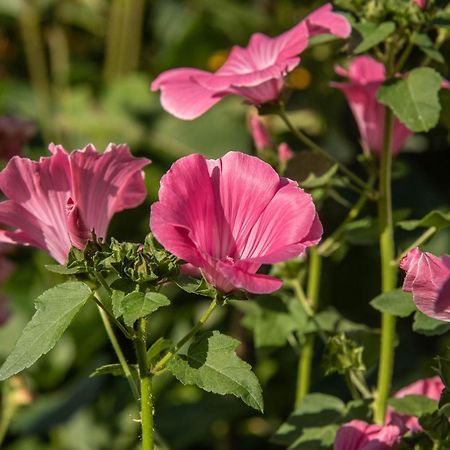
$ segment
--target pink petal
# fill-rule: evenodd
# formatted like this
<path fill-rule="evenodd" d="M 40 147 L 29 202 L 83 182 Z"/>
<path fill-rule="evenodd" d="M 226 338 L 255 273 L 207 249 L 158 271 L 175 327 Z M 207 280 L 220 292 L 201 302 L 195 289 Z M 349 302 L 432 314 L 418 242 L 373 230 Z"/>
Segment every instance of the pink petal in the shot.
<path fill-rule="evenodd" d="M 343 16 L 332 12 L 332 5 L 328 3 L 312 12 L 305 20 L 311 37 L 320 34 L 331 34 L 343 38 L 347 38 L 351 32 L 351 26 L 347 19 Z"/>
<path fill-rule="evenodd" d="M 250 116 L 250 128 L 252 136 L 256 149 L 260 151 L 272 147 L 273 143 L 270 134 L 267 129 L 262 119 L 255 113 Z"/>
<path fill-rule="evenodd" d="M 240 269 L 232 264 L 221 261 L 218 265 L 218 269 L 229 281 L 235 288 L 242 289 L 252 293 L 258 294 L 271 293 L 279 289 L 282 285 L 282 281 L 274 277 L 266 275 L 248 273 Z"/>
<path fill-rule="evenodd" d="M 283 142 L 278 147 L 278 159 L 281 164 L 285 164 L 294 157 L 294 153 L 293 151 L 288 144 Z"/>
<path fill-rule="evenodd" d="M 203 260 L 199 251 L 209 255 L 216 253 L 215 247 L 219 244 L 220 240 L 216 223 L 214 195 L 206 161 L 202 155 L 194 154 L 180 159 L 174 163 L 169 171 L 162 177 L 159 195 L 160 201 L 152 205 L 150 226 L 157 240 L 166 248 L 177 256 L 197 266 L 202 266 Z"/>
<path fill-rule="evenodd" d="M 195 81 L 195 77 L 200 76 L 213 76 L 210 73 L 200 70 L 188 68 L 179 68 L 164 72 L 157 77 L 153 82 L 151 86 L 152 91 L 161 90 L 161 103 L 164 109 L 176 117 L 186 120 L 191 120 L 200 116 L 221 100 L 225 93 L 220 93 L 206 89 Z"/>
<path fill-rule="evenodd" d="M 69 235 L 70 240 L 73 246 L 77 247 L 79 249 L 84 249 L 86 242 L 89 240 L 91 233 L 84 222 L 80 209 L 74 202 L 72 198 L 69 198 L 66 208 L 67 218 L 67 227 Z"/>
<path fill-rule="evenodd" d="M 382 83 L 385 79 L 385 69 L 384 65 L 373 58 L 369 56 L 362 55 L 354 58 L 351 62 L 349 66 L 349 70 L 348 75 L 352 83 L 357 84 L 363 85 L 373 83 Z"/>
<path fill-rule="evenodd" d="M 299 188 L 296 183 L 284 180 L 280 183 L 280 187 L 253 227 L 240 253 L 240 259 L 249 260 L 261 263 L 273 263 L 285 260 L 302 254 L 306 247 L 303 241 L 305 237 L 309 236 L 313 225 L 318 228 L 317 233 L 320 237 L 322 230 L 320 222 L 315 222 L 316 212 L 311 196 Z"/>
<path fill-rule="evenodd" d="M 144 158 L 136 158 L 132 156 L 127 146 L 110 144 L 104 154 L 99 154 L 93 146 L 89 145 L 82 150 L 74 151 L 70 156 L 72 191 L 73 202 L 77 205 L 78 211 L 81 211 L 81 218 L 87 231 L 94 229 L 98 237 L 105 237 L 110 220 L 114 214 L 125 209 L 136 207 L 143 202 L 146 196 L 146 190 L 142 170 L 150 161 Z"/>

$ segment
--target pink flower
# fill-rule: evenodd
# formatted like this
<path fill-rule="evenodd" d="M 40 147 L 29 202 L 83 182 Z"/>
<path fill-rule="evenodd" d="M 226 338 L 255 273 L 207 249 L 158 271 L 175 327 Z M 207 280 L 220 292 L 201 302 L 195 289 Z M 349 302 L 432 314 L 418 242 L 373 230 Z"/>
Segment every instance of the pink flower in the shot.
<path fill-rule="evenodd" d="M 251 133 L 255 146 L 258 151 L 263 151 L 269 148 L 269 149 L 273 147 L 273 142 L 269 132 L 264 124 L 264 123 L 257 113 L 255 113 L 250 115 L 250 129 Z"/>
<path fill-rule="evenodd" d="M 439 258 L 429 253 L 420 251 L 418 247 L 408 253 L 401 261 L 400 266 L 406 273 L 403 286 L 403 291 L 412 292 L 414 301 L 418 309 L 428 316 L 440 320 L 450 322 L 450 257 L 445 255 Z"/>
<path fill-rule="evenodd" d="M 439 376 L 435 376 L 435 377 L 419 380 L 399 390 L 394 396 L 396 398 L 402 398 L 409 395 L 419 395 L 428 397 L 435 400 L 439 400 L 442 392 L 445 387 Z M 413 432 L 420 432 L 422 428 L 417 417 L 399 414 L 392 407 L 388 407 L 387 422 L 390 423 L 395 424 L 404 430 L 404 432 L 410 431 Z"/>
<path fill-rule="evenodd" d="M 189 120 L 199 117 L 224 97 L 233 94 L 241 96 L 251 103 L 258 105 L 278 99 L 284 85 L 284 77 L 300 63 L 299 55 L 307 46 L 310 37 L 319 34 L 331 34 L 344 38 L 348 37 L 351 31 L 350 23 L 343 16 L 333 13 L 331 4 L 327 4 L 312 13 L 296 26 L 279 36 L 272 38 L 260 33 L 253 34 L 247 47 L 234 46 L 223 66 L 213 73 L 192 68 L 177 68 L 162 73 L 153 82 L 151 87 L 153 91 L 161 90 L 161 104 L 166 111 L 181 119 Z"/>
<path fill-rule="evenodd" d="M 288 144 L 283 142 L 278 147 L 278 157 L 279 161 L 282 165 L 286 165 L 289 160 L 290 160 L 294 157 L 294 153 L 292 149 L 290 148 Z"/>
<path fill-rule="evenodd" d="M 61 264 L 65 263 L 70 249 L 72 245 L 82 249 L 93 228 L 98 237 L 106 237 L 108 225 L 114 213 L 137 206 L 144 201 L 146 194 L 142 168 L 150 162 L 146 159 L 133 157 L 126 145 L 110 144 L 103 154 L 98 153 L 93 145 L 88 145 L 82 150 L 77 150 L 69 155 L 63 147 L 51 144 L 49 148 L 53 156 L 41 158 L 38 162 L 16 156 L 11 159 L 4 170 L 0 174 L 0 188 L 8 199 L 0 203 L 0 223 L 15 230 L 0 230 L 0 242 L 29 245 L 45 250 Z"/>
<path fill-rule="evenodd" d="M 268 293 L 277 290 L 282 284 L 280 279 L 256 273 L 261 265 L 283 261 L 303 253 L 306 249 L 320 240 L 322 227 L 310 195 L 299 189 L 295 182 L 279 176 L 270 165 L 257 158 L 238 152 L 230 152 L 218 160 L 207 160 L 201 155 L 195 154 L 179 159 L 162 178 L 158 202 L 152 205 L 150 225 L 155 237 L 167 249 L 190 264 L 200 269 L 206 279 L 225 293 L 237 289 L 244 289 L 253 293 Z"/>
<path fill-rule="evenodd" d="M 415 2 L 422 10 L 426 9 L 427 5 L 427 0 L 415 0 Z"/>
<path fill-rule="evenodd" d="M 377 425 L 371 425 L 363 421 L 354 420 L 340 427 L 336 435 L 333 450 L 388 450 L 395 449 L 400 439 L 401 435 L 400 429 L 394 425 L 387 425 L 383 426 Z"/>
<path fill-rule="evenodd" d="M 385 80 L 385 69 L 383 64 L 368 56 L 360 56 L 353 59 L 349 66 L 349 71 L 341 67 L 336 67 L 336 73 L 342 76 L 349 78 L 350 82 L 344 83 L 333 82 L 331 85 L 342 90 L 346 97 L 354 116 L 358 126 L 361 138 L 362 144 L 367 151 L 371 151 L 378 155 L 382 153 L 383 143 L 385 106 L 378 102 L 376 95 L 378 89 Z M 408 137 L 413 133 L 407 128 L 395 117 L 394 122 L 392 146 L 392 151 L 394 154 L 398 153 Z"/>
<path fill-rule="evenodd" d="M 25 143 L 35 134 L 36 130 L 35 126 L 30 122 L 24 121 L 18 118 L 10 116 L 0 116 L 0 159 L 8 160 L 15 155 L 20 154 Z"/>

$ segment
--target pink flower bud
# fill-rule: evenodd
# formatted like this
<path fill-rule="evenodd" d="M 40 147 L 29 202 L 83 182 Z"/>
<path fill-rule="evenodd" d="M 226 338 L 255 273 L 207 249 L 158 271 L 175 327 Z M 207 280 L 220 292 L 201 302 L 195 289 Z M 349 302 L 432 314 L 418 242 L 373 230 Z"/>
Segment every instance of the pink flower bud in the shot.
<path fill-rule="evenodd" d="M 256 149 L 260 151 L 273 147 L 273 142 L 271 137 L 264 123 L 257 113 L 255 113 L 250 115 L 250 129 L 251 133 Z"/>

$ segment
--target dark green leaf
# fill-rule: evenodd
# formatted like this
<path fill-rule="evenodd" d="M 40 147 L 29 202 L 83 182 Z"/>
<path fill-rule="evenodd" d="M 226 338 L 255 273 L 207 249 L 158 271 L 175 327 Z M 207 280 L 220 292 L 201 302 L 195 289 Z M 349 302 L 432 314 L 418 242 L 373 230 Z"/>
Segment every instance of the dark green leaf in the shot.
<path fill-rule="evenodd" d="M 389 404 L 399 413 L 418 417 L 426 413 L 430 413 L 438 409 L 438 401 L 425 396 L 417 395 L 408 395 L 401 398 L 393 398 L 389 399 Z"/>
<path fill-rule="evenodd" d="M 379 88 L 377 97 L 379 101 L 392 109 L 395 115 L 411 130 L 417 132 L 427 131 L 434 127 L 438 121 L 441 108 L 439 100 L 438 93 L 441 88 L 442 78 L 436 71 L 430 68 L 423 67 L 414 69 L 409 73 L 406 79 L 402 78 L 387 81 Z"/>
<path fill-rule="evenodd" d="M 272 438 L 271 441 L 277 444 L 290 447 L 295 443 L 301 443 L 304 436 L 307 440 L 311 434 L 309 430 L 325 427 L 340 423 L 345 409 L 345 405 L 339 398 L 324 394 L 317 393 L 313 393 L 305 396 L 300 407 L 295 411 L 291 415 L 285 423 L 281 425 Z M 300 447 L 304 449 L 309 447 Z"/>
<path fill-rule="evenodd" d="M 450 323 L 437 320 L 427 316 L 421 312 L 417 311 L 414 317 L 413 327 L 413 331 L 427 336 L 442 335 L 450 329 Z"/>
<path fill-rule="evenodd" d="M 212 298 L 216 298 L 217 292 L 214 287 L 207 283 L 205 279 L 195 279 L 190 277 L 186 277 L 182 276 L 182 277 L 177 278 L 176 283 L 181 289 L 189 293 L 208 297 Z"/>
<path fill-rule="evenodd" d="M 319 329 L 326 332 L 335 333 L 341 332 L 362 331 L 368 330 L 367 326 L 353 322 L 343 317 L 338 311 L 331 307 L 330 307 L 316 314 L 315 319 L 310 319 L 305 329 L 298 331 L 304 333 L 317 332 Z"/>
<path fill-rule="evenodd" d="M 125 377 L 125 374 L 121 365 L 119 364 L 109 364 L 97 368 L 95 371 L 90 374 L 90 378 L 91 377 L 106 375 L 110 375 L 120 377 Z M 134 365 L 129 365 L 130 368 L 135 374 L 137 377 L 137 367 Z"/>
<path fill-rule="evenodd" d="M 362 40 L 361 41 L 354 50 L 355 54 L 363 53 L 382 42 L 395 31 L 395 24 L 389 21 L 379 24 L 368 22 L 356 24 L 354 27 L 361 36 Z"/>
<path fill-rule="evenodd" d="M 424 53 L 432 59 L 440 63 L 444 63 L 445 61 L 443 56 L 435 46 L 433 42 L 429 37 L 429 36 L 423 33 L 416 34 L 415 43 Z"/>
<path fill-rule="evenodd" d="M 433 210 L 420 219 L 416 220 L 407 220 L 398 222 L 398 226 L 406 230 L 410 231 L 420 227 L 427 228 L 435 227 L 437 229 L 442 229 L 450 226 L 450 213 L 445 213 L 441 211 L 437 210 Z"/>
<path fill-rule="evenodd" d="M 66 282 L 46 291 L 36 299 L 36 312 L 23 331 L 13 350 L 0 370 L 0 380 L 4 380 L 30 366 L 42 356 L 52 349 L 73 319 L 92 294 L 88 286 L 81 282 Z"/>
<path fill-rule="evenodd" d="M 145 293 L 139 292 L 135 292 L 125 295 L 121 301 L 121 307 L 125 324 L 131 327 L 136 320 L 149 315 L 161 307 L 170 305 L 170 300 L 163 294 L 156 292 L 149 292 Z"/>
<path fill-rule="evenodd" d="M 413 302 L 411 293 L 404 292 L 400 289 L 395 289 L 395 290 L 382 294 L 378 296 L 370 302 L 371 306 L 382 313 L 387 313 L 397 317 L 406 317 L 413 313 L 416 309 L 414 302 Z"/>
<path fill-rule="evenodd" d="M 235 339 L 215 331 L 203 333 L 191 344 L 186 355 L 180 355 L 172 359 L 168 365 L 168 370 L 180 381 L 184 384 L 194 384 L 206 391 L 221 394 L 231 394 L 242 399 L 248 405 L 263 412 L 263 399 L 260 385 L 256 376 L 251 370 L 251 366 L 242 360 L 236 355 L 235 350 L 240 343 Z"/>

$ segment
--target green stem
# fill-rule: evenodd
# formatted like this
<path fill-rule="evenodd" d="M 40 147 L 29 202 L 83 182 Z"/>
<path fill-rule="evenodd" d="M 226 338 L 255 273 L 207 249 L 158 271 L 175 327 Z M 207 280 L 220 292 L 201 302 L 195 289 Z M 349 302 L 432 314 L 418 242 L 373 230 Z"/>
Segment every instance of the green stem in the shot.
<path fill-rule="evenodd" d="M 140 394 L 141 404 L 141 417 L 142 439 L 142 450 L 154 450 L 153 410 L 152 383 L 152 375 L 151 375 L 147 360 L 147 329 L 146 331 L 147 322 L 145 318 L 141 318 L 138 323 L 138 336 L 135 340 L 136 352 L 138 361 L 140 382 L 141 390 Z"/>
<path fill-rule="evenodd" d="M 337 161 L 327 152 L 318 145 L 308 137 L 300 130 L 292 124 L 285 111 L 283 107 L 280 107 L 278 113 L 281 118 L 286 125 L 290 130 L 296 137 L 298 139 L 311 149 L 311 150 L 325 158 L 332 163 L 337 165 L 339 170 L 358 186 L 359 191 L 366 188 L 366 183 L 351 171 Z"/>
<path fill-rule="evenodd" d="M 152 373 L 157 374 L 163 370 L 166 365 L 184 345 L 187 342 L 202 328 L 204 324 L 209 318 L 214 310 L 218 305 L 217 299 L 213 299 L 208 308 L 193 328 L 173 347 L 169 350 L 170 351 L 156 363 L 152 370 Z"/>
<path fill-rule="evenodd" d="M 384 144 L 380 162 L 378 212 L 380 227 L 381 284 L 382 292 L 388 292 L 396 287 L 396 267 L 391 263 L 395 259 L 392 211 L 391 176 L 392 154 L 393 114 L 390 108 L 385 108 Z M 380 424 L 384 422 L 387 403 L 391 387 L 394 361 L 395 317 L 383 312 L 381 326 L 381 337 L 380 360 L 378 376 L 378 388 L 374 406 L 375 421 Z"/>
<path fill-rule="evenodd" d="M 431 227 L 428 229 L 423 233 L 406 249 L 396 258 L 395 265 L 398 265 L 403 257 L 407 255 L 411 250 L 419 246 L 423 243 L 425 242 L 436 233 L 437 229 L 436 227 Z"/>
<path fill-rule="evenodd" d="M 312 364 L 314 349 L 314 334 L 306 334 L 302 344 L 298 367 L 295 406 L 299 407 L 303 399 L 310 389 L 311 379 Z M 307 303 L 309 307 L 307 313 L 313 318 L 318 305 L 321 271 L 321 258 L 316 247 L 311 247 L 309 254 L 309 268 L 308 273 L 307 296 L 308 301 Z"/>
<path fill-rule="evenodd" d="M 117 339 L 112 328 L 109 318 L 105 311 L 98 305 L 99 312 L 106 332 L 112 345 L 127 380 L 130 386 L 132 393 L 137 400 L 139 397 L 139 393 L 134 379 L 131 373 L 131 371 Z"/>
<path fill-rule="evenodd" d="M 2 412 L 0 424 L 0 449 L 6 436 L 12 419 L 16 411 L 17 407 L 10 399 L 8 381 L 3 383 L 2 396 Z"/>

